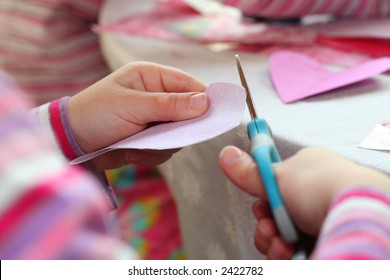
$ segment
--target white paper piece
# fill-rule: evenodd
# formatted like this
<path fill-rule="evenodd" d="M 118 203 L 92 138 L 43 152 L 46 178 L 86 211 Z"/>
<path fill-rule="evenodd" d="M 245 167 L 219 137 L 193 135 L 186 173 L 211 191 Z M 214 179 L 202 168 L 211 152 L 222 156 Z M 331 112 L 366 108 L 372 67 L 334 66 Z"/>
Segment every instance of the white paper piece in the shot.
<path fill-rule="evenodd" d="M 390 151 L 390 129 L 387 125 L 381 125 L 377 124 L 374 128 L 358 147 L 362 148 L 375 150 L 379 150 Z"/>
<path fill-rule="evenodd" d="M 200 13 L 200 14 L 208 16 L 209 15 L 215 15 L 222 14 L 229 15 L 237 17 L 241 17 L 241 12 L 239 9 L 229 6 L 224 5 L 214 0 L 184 0 L 185 3 Z"/>

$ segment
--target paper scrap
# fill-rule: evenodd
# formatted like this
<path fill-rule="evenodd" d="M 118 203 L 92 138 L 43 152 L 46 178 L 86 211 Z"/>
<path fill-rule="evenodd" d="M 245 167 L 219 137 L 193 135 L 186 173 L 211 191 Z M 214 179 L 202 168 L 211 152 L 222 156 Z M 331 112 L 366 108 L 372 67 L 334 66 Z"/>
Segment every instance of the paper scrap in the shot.
<path fill-rule="evenodd" d="M 331 71 L 327 69 L 321 64 L 315 60 L 309 57 L 299 53 L 290 51 L 280 51 L 271 55 L 269 63 L 270 71 L 271 76 L 277 92 L 282 101 L 286 103 L 297 101 L 302 99 L 361 81 L 369 78 L 375 75 L 385 72 L 390 69 L 390 58 L 386 57 L 382 58 L 373 59 L 340 71 Z"/>
<path fill-rule="evenodd" d="M 76 164 L 84 162 L 109 151 L 117 149 L 144 149 L 159 150 L 180 148 L 209 140 L 222 134 L 239 125 L 244 113 L 246 106 L 246 94 L 244 88 L 234 84 L 223 82 L 211 84 L 205 91 L 210 100 L 210 106 L 208 111 L 200 117 L 193 119 L 182 121 L 165 123 L 151 127 L 101 150 L 82 156 L 72 161 L 71 164 Z"/>
<path fill-rule="evenodd" d="M 377 124 L 374 128 L 358 147 L 362 148 L 376 150 L 390 151 L 390 126 L 387 122 L 387 124 Z"/>
<path fill-rule="evenodd" d="M 226 14 L 236 16 L 241 16 L 241 12 L 239 9 L 229 6 L 224 5 L 214 0 L 184 0 L 185 3 L 197 11 L 201 14 L 207 16 L 218 14 Z"/>

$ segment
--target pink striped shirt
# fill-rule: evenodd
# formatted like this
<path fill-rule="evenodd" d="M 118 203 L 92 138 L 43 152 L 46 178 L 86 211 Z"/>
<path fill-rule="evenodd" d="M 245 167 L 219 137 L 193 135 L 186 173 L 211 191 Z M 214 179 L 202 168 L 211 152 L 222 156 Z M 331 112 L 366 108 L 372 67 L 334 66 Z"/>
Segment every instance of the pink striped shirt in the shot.
<path fill-rule="evenodd" d="M 98 36 L 91 29 L 91 25 L 96 23 L 99 10 L 104 0 L 1 0 L 0 5 L 0 66 L 7 71 L 18 84 L 30 97 L 35 104 L 39 105 L 63 96 L 75 94 L 108 74 L 109 70 L 102 56 L 99 43 Z"/>
<path fill-rule="evenodd" d="M 29 111 L 31 103 L 25 99 L 15 87 L 5 79 L 4 75 L 0 72 L 0 230 L 0 259 L 103 259 L 132 258 L 136 257 L 132 250 L 110 233 L 108 225 L 108 218 L 110 206 L 107 202 L 103 189 L 97 180 L 80 167 L 69 166 L 46 132 L 31 115 Z"/>

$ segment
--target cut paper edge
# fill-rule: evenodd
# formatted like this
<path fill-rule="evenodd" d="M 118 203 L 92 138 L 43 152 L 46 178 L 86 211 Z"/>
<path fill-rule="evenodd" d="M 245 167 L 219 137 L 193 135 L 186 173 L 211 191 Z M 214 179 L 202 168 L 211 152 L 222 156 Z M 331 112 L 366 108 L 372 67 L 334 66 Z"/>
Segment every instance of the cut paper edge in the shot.
<path fill-rule="evenodd" d="M 357 147 L 366 149 L 375 150 L 390 151 L 390 128 L 386 127 L 385 125 L 381 125 L 377 124 L 374 128 L 369 134 L 361 143 L 361 144 Z"/>

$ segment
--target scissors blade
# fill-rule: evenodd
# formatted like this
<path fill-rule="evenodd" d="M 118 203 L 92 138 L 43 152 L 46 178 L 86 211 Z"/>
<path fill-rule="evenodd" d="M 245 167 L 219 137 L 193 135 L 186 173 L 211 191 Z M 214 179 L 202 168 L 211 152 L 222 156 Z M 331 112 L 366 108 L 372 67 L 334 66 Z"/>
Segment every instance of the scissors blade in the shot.
<path fill-rule="evenodd" d="M 257 118 L 257 114 L 252 100 L 250 91 L 248 86 L 246 80 L 241 64 L 240 59 L 238 54 L 236 54 L 235 57 L 236 58 L 236 62 L 240 78 L 242 86 L 245 88 L 247 96 L 246 100 L 247 104 L 250 114 L 251 118 L 253 119 Z"/>

